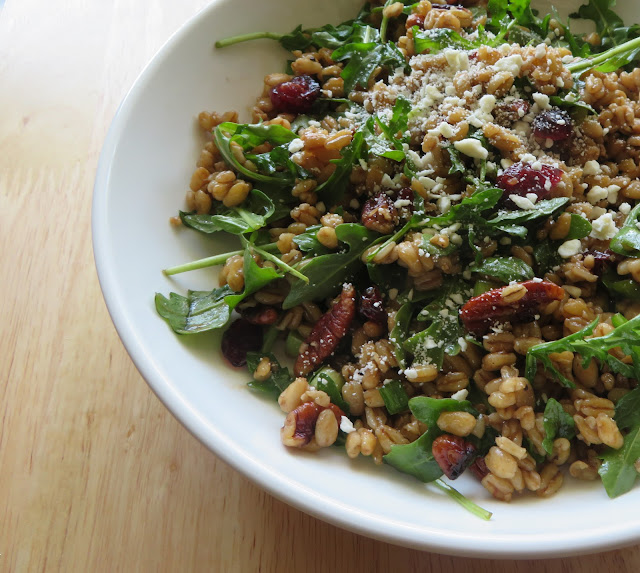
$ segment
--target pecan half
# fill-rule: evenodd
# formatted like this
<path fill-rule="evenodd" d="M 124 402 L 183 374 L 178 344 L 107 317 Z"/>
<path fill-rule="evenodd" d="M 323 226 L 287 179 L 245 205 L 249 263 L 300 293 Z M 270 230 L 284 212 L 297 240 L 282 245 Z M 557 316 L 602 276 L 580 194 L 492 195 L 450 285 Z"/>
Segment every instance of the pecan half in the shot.
<path fill-rule="evenodd" d="M 356 307 L 356 291 L 352 284 L 345 284 L 338 300 L 329 311 L 322 316 L 314 326 L 310 334 L 301 347 L 303 349 L 295 362 L 294 371 L 296 376 L 305 376 L 314 370 L 327 358 L 331 355 L 347 332 L 355 315 Z"/>
<path fill-rule="evenodd" d="M 556 284 L 546 281 L 529 280 L 521 283 L 514 283 L 504 287 L 493 289 L 471 299 L 460 309 L 460 317 L 467 330 L 476 335 L 483 335 L 495 324 L 506 322 L 516 323 L 529 321 L 548 304 L 556 300 L 562 300 L 564 296 L 564 290 Z"/>
<path fill-rule="evenodd" d="M 378 232 L 382 234 L 390 234 L 399 222 L 399 216 L 398 211 L 394 204 L 394 200 L 384 192 L 380 192 L 375 196 L 367 200 L 363 207 L 361 215 L 361 222 L 367 228 Z"/>
<path fill-rule="evenodd" d="M 281 439 L 283 444 L 290 447 L 296 447 L 301 448 L 308 444 L 314 436 L 316 423 L 321 412 L 328 409 L 332 411 L 339 426 L 341 417 L 345 415 L 343 411 L 337 406 L 331 403 L 325 408 L 318 405 L 314 402 L 306 402 L 289 412 L 286 418 L 281 433 Z"/>
<path fill-rule="evenodd" d="M 443 434 L 434 440 L 432 444 L 432 453 L 436 461 L 442 470 L 449 479 L 457 479 L 464 471 L 473 462 L 476 457 L 476 449 L 474 445 L 460 437 L 448 434 Z"/>

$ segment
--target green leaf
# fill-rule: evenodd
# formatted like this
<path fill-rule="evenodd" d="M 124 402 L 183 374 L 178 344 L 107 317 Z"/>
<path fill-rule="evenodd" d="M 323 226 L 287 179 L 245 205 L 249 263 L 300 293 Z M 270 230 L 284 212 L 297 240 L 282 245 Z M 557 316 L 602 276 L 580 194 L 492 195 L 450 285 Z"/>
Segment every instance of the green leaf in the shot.
<path fill-rule="evenodd" d="M 302 271 L 309 279 L 309 284 L 299 281 L 294 282 L 288 295 L 283 304 L 283 309 L 288 309 L 306 301 L 323 299 L 336 293 L 344 282 L 352 278 L 361 267 L 360 259 L 364 251 L 378 238 L 379 234 L 367 229 L 362 225 L 351 223 L 336 226 L 336 233 L 338 240 L 346 244 L 348 248 L 344 251 L 317 256 L 298 265 L 298 270 Z"/>
<path fill-rule="evenodd" d="M 413 29 L 414 37 L 414 50 L 416 54 L 421 54 L 427 51 L 433 54 L 437 53 L 447 48 L 466 50 L 471 50 L 479 46 L 475 43 L 462 36 L 454 30 L 445 28 L 437 28 L 420 31 L 416 25 Z"/>
<path fill-rule="evenodd" d="M 259 267 L 247 249 L 244 255 L 244 269 L 245 287 L 243 293 L 235 293 L 227 286 L 215 289 L 209 293 L 203 292 L 189 291 L 186 297 L 171 292 L 168 299 L 160 293 L 156 293 L 155 300 L 156 310 L 167 322 L 177 334 L 191 334 L 221 328 L 227 324 L 234 308 L 245 298 L 277 278 L 283 277 L 275 269 Z"/>
<path fill-rule="evenodd" d="M 558 253 L 559 242 L 545 241 L 541 241 L 533 246 L 534 252 L 534 257 L 536 264 L 537 275 L 542 276 L 547 272 L 561 264 L 563 260 Z"/>
<path fill-rule="evenodd" d="M 251 380 L 247 385 L 253 390 L 269 393 L 277 400 L 281 392 L 285 390 L 294 379 L 288 369 L 282 366 L 273 354 L 265 352 L 247 352 L 247 367 L 252 376 L 254 374 L 262 358 L 267 356 L 271 363 L 271 371 L 270 375 L 266 380 L 262 381 Z"/>
<path fill-rule="evenodd" d="M 387 411 L 392 415 L 406 411 L 408 407 L 409 398 L 401 382 L 395 379 L 388 382 L 379 388 L 379 392 L 385 404 Z"/>
<path fill-rule="evenodd" d="M 556 438 L 564 438 L 571 440 L 575 435 L 575 423 L 571 415 L 567 413 L 559 402 L 552 398 L 547 401 L 543 417 L 543 423 L 545 431 L 545 438 L 541 444 L 550 456 L 553 451 L 553 443 Z"/>
<path fill-rule="evenodd" d="M 558 198 L 543 200 L 536 202 L 533 209 L 512 211 L 502 210 L 492 219 L 488 221 L 488 225 L 494 227 L 501 227 L 515 224 L 520 225 L 531 222 L 554 215 L 569 203 L 571 198 L 563 197 Z"/>
<path fill-rule="evenodd" d="M 619 298 L 624 298 L 635 301 L 640 300 L 640 284 L 631 278 L 621 278 L 615 270 L 609 269 L 601 277 L 602 283 L 612 296 Z"/>
<path fill-rule="evenodd" d="M 537 345 L 529 349 L 526 356 L 526 376 L 530 382 L 533 382 L 537 369 L 537 362 L 540 361 L 546 369 L 556 377 L 557 381 L 566 387 L 573 388 L 574 384 L 559 372 L 550 358 L 550 354 L 566 351 L 573 352 L 581 357 L 585 368 L 593 358 L 603 364 L 607 364 L 612 371 L 634 379 L 640 379 L 640 315 L 628 321 L 620 315 L 615 315 L 612 320 L 616 326 L 613 331 L 606 335 L 599 337 L 586 338 L 592 335 L 599 320 L 598 317 L 590 324 L 580 331 L 556 341 L 551 341 Z M 626 354 L 632 358 L 631 364 L 621 361 L 608 351 L 618 347 Z"/>
<path fill-rule="evenodd" d="M 408 67 L 405 59 L 402 53 L 394 43 L 381 43 L 369 40 L 366 35 L 363 39 L 367 42 L 357 42 L 345 45 L 332 52 L 332 59 L 336 61 L 348 61 L 341 74 L 344 81 L 344 88 L 347 93 L 353 90 L 358 84 L 365 89 L 374 70 L 378 67 L 389 70 Z M 367 36 L 374 36 L 372 33 Z"/>
<path fill-rule="evenodd" d="M 341 389 L 344 383 L 344 380 L 341 374 L 332 368 L 325 366 L 320 369 L 309 381 L 309 385 L 328 394 L 332 403 L 336 405 L 347 414 L 349 414 L 350 408 L 348 403 L 342 397 Z"/>
<path fill-rule="evenodd" d="M 615 409 L 615 414 L 614 418 L 620 430 L 622 430 L 640 425 L 640 387 L 637 387 L 621 397 L 616 404 Z"/>
<path fill-rule="evenodd" d="M 324 246 L 317 238 L 317 231 L 322 228 L 322 225 L 314 225 L 307 228 L 305 232 L 295 236 L 293 240 L 298 246 L 301 251 L 315 255 L 323 255 L 332 252 L 332 250 Z"/>
<path fill-rule="evenodd" d="M 565 239 L 565 240 L 581 239 L 588 236 L 591 233 L 592 227 L 591 223 L 584 217 L 575 213 L 571 213 L 571 220 L 569 232 Z"/>
<path fill-rule="evenodd" d="M 479 264 L 473 264 L 468 268 L 473 272 L 479 273 L 497 279 L 506 284 L 512 281 L 525 281 L 534 277 L 533 269 L 523 261 L 515 257 L 490 257 L 485 259 Z"/>
<path fill-rule="evenodd" d="M 404 344 L 407 334 L 413 313 L 412 310 L 412 305 L 409 303 L 405 303 L 400 307 L 395 316 L 395 323 L 393 328 L 390 333 L 389 339 L 394 346 L 394 353 L 399 365 L 403 370 L 406 366 L 406 357 L 404 349 Z"/>
<path fill-rule="evenodd" d="M 222 231 L 237 235 L 249 233 L 264 227 L 275 211 L 275 205 L 265 194 L 258 190 L 253 189 L 248 201 L 237 207 L 220 209 L 219 213 L 214 215 L 186 213 L 180 211 L 180 218 L 184 225 L 206 234 Z"/>
<path fill-rule="evenodd" d="M 640 203 L 638 203 L 627 217 L 624 224 L 611 241 L 610 246 L 611 250 L 619 254 L 630 257 L 636 257 L 640 256 L 640 228 L 638 228 L 640 216 Z"/>
<path fill-rule="evenodd" d="M 614 498 L 627 492 L 632 488 L 638 476 L 638 473 L 634 465 L 636 460 L 640 459 L 640 425 L 633 428 L 624 438 L 623 447 L 617 450 L 609 448 L 600 456 L 602 463 L 598 471 L 602 479 L 603 484 L 607 493 L 610 498 Z"/>
<path fill-rule="evenodd" d="M 438 416 L 443 412 L 461 411 L 470 413 L 477 417 L 477 413 L 469 402 L 450 399 L 437 399 L 421 396 L 409 400 L 409 407 L 416 418 L 427 425 L 427 431 L 415 441 L 409 444 L 391 446 L 391 451 L 383 457 L 384 461 L 399 471 L 411 475 L 424 482 L 432 482 L 444 474 L 436 462 L 431 450 L 433 442 L 442 432 L 437 425 Z"/>
<path fill-rule="evenodd" d="M 307 178 L 307 173 L 291 160 L 287 147 L 290 142 L 297 138 L 296 134 L 280 125 L 274 124 L 269 125 L 259 124 L 238 124 L 230 122 L 224 122 L 214 128 L 213 133 L 214 142 L 225 160 L 231 167 L 247 179 L 276 186 L 292 185 L 296 178 Z M 252 171 L 238 161 L 231 149 L 233 143 L 239 145 L 245 153 L 245 157 L 253 162 L 257 167 L 258 171 Z M 250 153 L 254 148 L 264 143 L 268 143 L 274 146 L 271 151 L 260 154 L 254 154 Z"/>

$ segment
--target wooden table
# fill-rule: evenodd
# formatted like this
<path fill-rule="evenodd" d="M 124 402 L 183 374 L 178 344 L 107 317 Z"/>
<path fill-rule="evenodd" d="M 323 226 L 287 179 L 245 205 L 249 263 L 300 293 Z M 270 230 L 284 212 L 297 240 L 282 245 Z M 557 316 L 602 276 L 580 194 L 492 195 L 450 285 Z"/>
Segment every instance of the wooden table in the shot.
<path fill-rule="evenodd" d="M 179 425 L 153 395 L 130 361 L 112 326 L 101 295 L 92 258 L 90 220 L 92 186 L 100 149 L 114 111 L 141 69 L 173 31 L 205 4 L 207 0 L 153 1 L 7 0 L 0 12 L 0 312 L 2 328 L 0 348 L 0 571 L 110 571 L 397 571 L 585 572 L 640 570 L 640 547 L 586 557 L 561 560 L 508 562 L 476 560 L 435 555 L 376 542 L 323 523 L 270 497 L 215 457 Z"/>

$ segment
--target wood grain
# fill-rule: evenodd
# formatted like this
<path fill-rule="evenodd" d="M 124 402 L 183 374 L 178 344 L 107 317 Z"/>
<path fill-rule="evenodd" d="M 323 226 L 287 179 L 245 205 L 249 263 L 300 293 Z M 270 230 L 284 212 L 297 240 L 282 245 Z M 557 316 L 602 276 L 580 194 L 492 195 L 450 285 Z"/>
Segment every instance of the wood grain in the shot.
<path fill-rule="evenodd" d="M 385 571 L 484 572 L 637 571 L 640 567 L 639 547 L 586 557 L 560 560 L 507 562 L 439 556 L 380 543 L 330 526 L 283 504 L 257 488 L 210 453 L 174 420 L 140 378 L 114 331 L 100 293 L 92 257 L 90 226 L 91 192 L 99 151 L 115 109 L 143 66 L 174 30 L 206 4 L 204 0 L 174 2 L 114 0 L 101 2 L 25 0 L 8 0 L 0 13 L 0 285 L 2 335 L 0 339 L 0 571 Z"/>

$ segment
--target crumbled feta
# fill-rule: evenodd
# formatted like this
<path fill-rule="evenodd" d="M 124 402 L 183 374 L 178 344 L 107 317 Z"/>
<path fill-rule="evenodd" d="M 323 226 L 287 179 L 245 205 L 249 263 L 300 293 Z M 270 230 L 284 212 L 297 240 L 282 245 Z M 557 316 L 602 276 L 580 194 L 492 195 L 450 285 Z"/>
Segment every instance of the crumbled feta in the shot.
<path fill-rule="evenodd" d="M 468 395 L 468 389 L 464 388 L 451 395 L 451 398 L 457 401 L 462 401 L 466 399 Z"/>
<path fill-rule="evenodd" d="M 479 140 L 471 138 L 467 138 L 462 140 L 454 142 L 454 147 L 462 153 L 470 157 L 478 159 L 486 159 L 488 156 L 488 151 L 484 148 Z"/>
<path fill-rule="evenodd" d="M 534 202 L 533 202 L 527 197 L 520 196 L 515 194 L 510 194 L 509 198 L 516 206 L 523 210 L 531 210 L 535 208 Z"/>
<path fill-rule="evenodd" d="M 581 252 L 582 247 L 580 239 L 572 239 L 574 240 L 565 241 L 558 249 L 558 254 L 563 258 L 569 258 Z"/>
<path fill-rule="evenodd" d="M 461 71 L 469 69 L 469 62 L 468 55 L 466 51 L 450 49 L 444 49 L 444 55 L 450 68 L 456 71 Z"/>
<path fill-rule="evenodd" d="M 591 204 L 595 204 L 603 200 L 608 198 L 609 193 L 607 189 L 597 185 L 594 185 L 591 189 L 587 194 L 586 198 Z"/>
<path fill-rule="evenodd" d="M 350 419 L 345 416 L 341 416 L 340 426 L 340 430 L 347 434 L 351 433 L 356 431 L 356 430 L 353 424 Z"/>
<path fill-rule="evenodd" d="M 624 214 L 629 214 L 630 210 L 631 212 L 631 207 L 629 203 L 623 202 L 619 207 L 619 211 Z"/>
<path fill-rule="evenodd" d="M 618 198 L 618 192 L 620 191 L 621 187 L 617 185 L 609 185 L 607 188 L 607 192 L 608 194 L 607 199 L 609 203 L 613 204 L 617 202 Z"/>
<path fill-rule="evenodd" d="M 551 108 L 549 101 L 549 96 L 545 94 L 539 93 L 534 93 L 532 96 L 535 102 L 541 110 L 546 110 Z"/>
<path fill-rule="evenodd" d="M 591 237 L 602 240 L 608 240 L 614 237 L 617 233 L 617 228 L 611 213 L 606 213 L 592 222 L 592 230 L 590 234 Z"/>
<path fill-rule="evenodd" d="M 304 149 L 304 143 L 301 139 L 297 138 L 291 141 L 288 146 L 288 151 L 291 153 L 296 153 Z"/>
<path fill-rule="evenodd" d="M 590 160 L 585 163 L 583 170 L 583 175 L 597 175 L 602 173 L 601 167 L 597 160 Z"/>
<path fill-rule="evenodd" d="M 498 71 L 507 71 L 513 75 L 514 77 L 518 77 L 521 69 L 524 63 L 522 56 L 518 54 L 508 56 L 500 59 L 494 64 L 494 68 Z"/>

